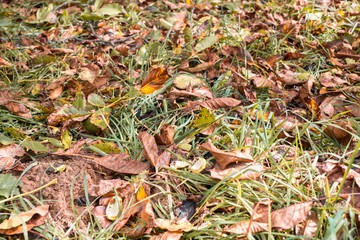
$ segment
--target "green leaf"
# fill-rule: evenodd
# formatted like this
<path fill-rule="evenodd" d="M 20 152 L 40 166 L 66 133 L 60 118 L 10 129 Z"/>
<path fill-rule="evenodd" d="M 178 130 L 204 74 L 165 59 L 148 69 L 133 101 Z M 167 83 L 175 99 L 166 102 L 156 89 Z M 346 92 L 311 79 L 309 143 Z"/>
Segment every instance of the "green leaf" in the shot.
<path fill-rule="evenodd" d="M 35 153 L 42 152 L 46 152 L 50 149 L 42 144 L 42 143 L 34 141 L 29 140 L 25 140 L 23 143 L 23 146 L 27 147 L 26 148 L 31 150 L 35 152 Z"/>
<path fill-rule="evenodd" d="M 62 143 L 65 149 L 67 149 L 71 147 L 71 142 L 72 138 L 70 134 L 68 129 L 65 129 L 65 130 L 61 136 Z"/>
<path fill-rule="evenodd" d="M 96 13 L 98 15 L 103 15 L 103 16 L 107 15 L 111 17 L 118 15 L 123 12 L 123 6 L 119 4 L 115 3 L 111 4 L 109 4 L 104 6 L 94 13 Z"/>
<path fill-rule="evenodd" d="M 47 6 L 45 6 L 39 9 L 36 14 L 36 17 L 38 21 L 45 21 L 49 14 L 53 11 L 54 7 L 52 3 L 51 3 Z"/>
<path fill-rule="evenodd" d="M 0 136 L 0 143 L 3 145 L 9 145 L 14 142 L 13 141 L 11 138 L 4 136 Z"/>
<path fill-rule="evenodd" d="M 207 48 L 211 47 L 217 40 L 217 37 L 215 36 L 208 36 L 206 37 L 205 37 L 196 44 L 195 49 L 198 52 L 206 49 Z"/>
<path fill-rule="evenodd" d="M 193 123 L 193 126 L 196 127 L 203 127 L 209 124 L 212 124 L 215 120 L 215 116 L 212 114 L 210 112 L 207 108 L 203 108 Z"/>
<path fill-rule="evenodd" d="M 109 154 L 114 153 L 120 153 L 121 151 L 119 147 L 116 143 L 110 142 L 102 142 L 91 145 L 102 151 Z"/>
<path fill-rule="evenodd" d="M 13 195 L 18 195 L 19 193 L 19 189 L 14 187 L 17 187 L 17 182 L 17 178 L 15 177 L 10 174 L 0 174 L 0 196 L 2 196 L 6 198 L 10 197 L 13 193 Z M 20 181 L 18 184 L 21 188 L 22 185 L 22 182 Z M 14 192 L 13 190 L 14 188 Z"/>
<path fill-rule="evenodd" d="M 72 105 L 78 108 L 83 109 L 85 107 L 86 103 L 85 94 L 84 96 L 83 92 L 77 92 L 73 102 Z"/>
<path fill-rule="evenodd" d="M 111 113 L 111 109 L 107 108 L 103 108 L 103 109 L 97 111 L 93 113 L 91 117 L 90 118 L 90 122 L 95 125 L 95 126 L 100 128 L 103 130 L 107 127 L 109 123 L 109 119 L 108 119 Z"/>
<path fill-rule="evenodd" d="M 88 101 L 91 105 L 99 107 L 104 107 L 105 105 L 105 103 L 102 97 L 97 94 L 93 93 L 88 96 Z"/>

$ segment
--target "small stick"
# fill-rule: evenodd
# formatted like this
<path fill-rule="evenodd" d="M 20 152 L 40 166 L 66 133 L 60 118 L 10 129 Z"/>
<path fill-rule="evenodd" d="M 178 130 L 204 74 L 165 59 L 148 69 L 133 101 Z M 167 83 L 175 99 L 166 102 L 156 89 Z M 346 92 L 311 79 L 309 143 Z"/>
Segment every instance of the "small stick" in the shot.
<path fill-rule="evenodd" d="M 8 201 L 9 201 L 25 196 L 36 192 L 53 184 L 57 183 L 57 179 L 53 179 L 53 180 L 46 184 L 42 186 L 41 187 L 31 191 L 18 195 L 5 199 L 1 201 L 0 200 L 0 204 L 4 203 Z"/>

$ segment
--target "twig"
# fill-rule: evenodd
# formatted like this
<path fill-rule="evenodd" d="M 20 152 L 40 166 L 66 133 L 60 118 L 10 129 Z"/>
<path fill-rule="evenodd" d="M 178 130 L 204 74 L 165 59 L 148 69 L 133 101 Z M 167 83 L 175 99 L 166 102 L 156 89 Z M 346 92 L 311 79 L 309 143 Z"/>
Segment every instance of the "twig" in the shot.
<path fill-rule="evenodd" d="M 36 192 L 42 190 L 42 189 L 47 187 L 53 184 L 57 183 L 57 179 L 53 179 L 53 180 L 46 184 L 41 187 L 31 191 L 18 195 L 5 199 L 1 201 L 0 200 L 0 204 L 2 204 L 8 201 L 9 201 L 25 196 Z"/>

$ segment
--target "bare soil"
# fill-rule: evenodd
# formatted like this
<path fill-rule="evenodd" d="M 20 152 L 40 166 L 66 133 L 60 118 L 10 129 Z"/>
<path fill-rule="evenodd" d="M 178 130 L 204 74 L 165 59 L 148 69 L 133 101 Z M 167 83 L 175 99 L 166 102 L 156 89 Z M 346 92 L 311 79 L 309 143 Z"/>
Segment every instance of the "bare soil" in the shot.
<path fill-rule="evenodd" d="M 47 204 L 50 205 L 50 214 L 57 227 L 59 227 L 65 230 L 71 226 L 77 217 L 85 211 L 87 211 L 85 206 L 84 175 L 85 172 L 88 189 L 93 184 L 98 184 L 101 179 L 108 178 L 101 168 L 95 164 L 81 157 L 66 157 L 50 155 L 39 159 L 37 165 L 29 170 L 21 179 L 23 183 L 22 191 L 27 192 L 40 187 L 54 179 L 57 178 L 58 183 L 47 187 L 34 195 L 38 198 L 43 200 L 43 204 Z M 65 164 L 66 168 L 64 171 L 53 173 L 48 173 L 47 170 L 52 163 Z M 86 227 L 86 223 L 89 219 L 89 213 L 86 212 L 78 221 L 80 228 Z"/>

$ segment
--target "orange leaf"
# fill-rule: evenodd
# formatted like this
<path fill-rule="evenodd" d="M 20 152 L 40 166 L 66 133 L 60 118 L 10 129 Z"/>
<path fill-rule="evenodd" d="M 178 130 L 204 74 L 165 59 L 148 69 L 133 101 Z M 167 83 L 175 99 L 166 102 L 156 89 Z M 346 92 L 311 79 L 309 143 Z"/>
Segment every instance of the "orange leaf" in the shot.
<path fill-rule="evenodd" d="M 143 81 L 141 87 L 140 91 L 146 94 L 150 94 L 157 90 L 158 90 L 162 88 L 164 83 L 169 79 L 169 76 L 167 70 L 163 68 L 158 68 L 153 70 L 152 70 Z"/>

